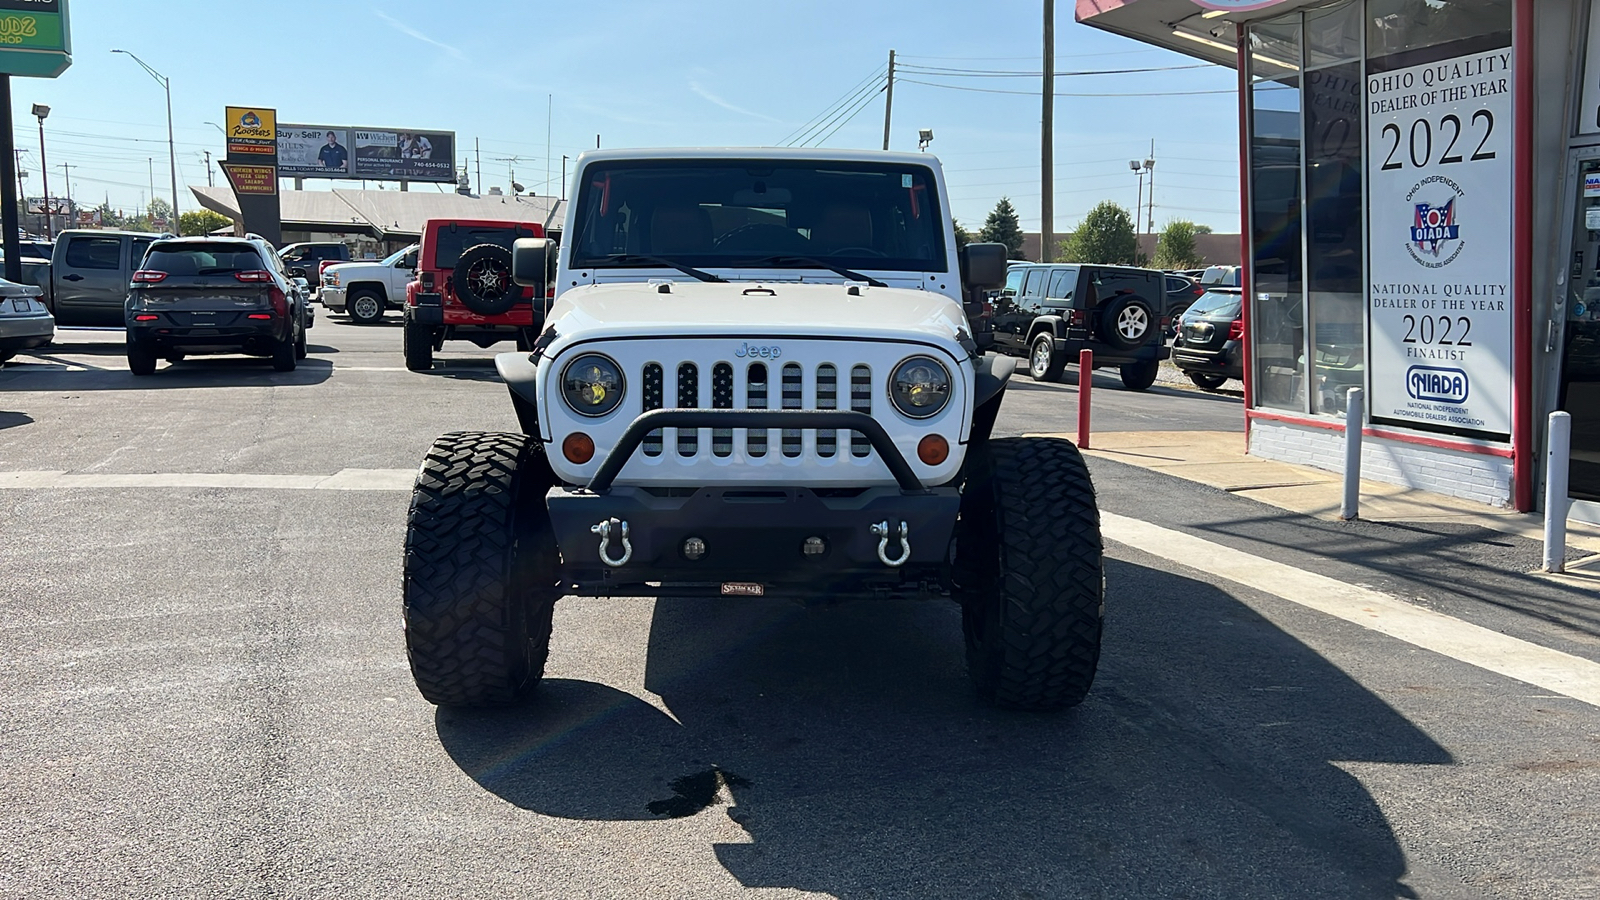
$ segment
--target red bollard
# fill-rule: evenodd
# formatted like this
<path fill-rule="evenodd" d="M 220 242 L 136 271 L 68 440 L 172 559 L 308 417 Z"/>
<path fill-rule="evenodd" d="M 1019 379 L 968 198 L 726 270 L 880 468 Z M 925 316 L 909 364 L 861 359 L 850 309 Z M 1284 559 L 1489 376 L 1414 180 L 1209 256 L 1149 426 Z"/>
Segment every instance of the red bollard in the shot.
<path fill-rule="evenodd" d="M 1089 349 L 1082 349 L 1080 353 L 1078 372 L 1078 448 L 1085 450 L 1090 449 L 1091 401 L 1093 366 L 1093 352 Z"/>

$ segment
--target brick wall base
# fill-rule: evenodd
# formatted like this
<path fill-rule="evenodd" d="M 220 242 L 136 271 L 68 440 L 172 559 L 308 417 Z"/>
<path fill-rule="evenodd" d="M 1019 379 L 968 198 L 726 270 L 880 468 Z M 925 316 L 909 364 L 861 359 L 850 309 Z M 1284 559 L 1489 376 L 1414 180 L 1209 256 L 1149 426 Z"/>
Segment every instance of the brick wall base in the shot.
<path fill-rule="evenodd" d="M 1512 463 L 1510 459 L 1398 442 L 1370 436 L 1363 438 L 1362 478 L 1414 488 L 1502 507 L 1511 504 Z M 1259 457 L 1341 473 L 1344 468 L 1344 435 L 1340 432 L 1258 419 L 1251 424 L 1250 453 Z"/>

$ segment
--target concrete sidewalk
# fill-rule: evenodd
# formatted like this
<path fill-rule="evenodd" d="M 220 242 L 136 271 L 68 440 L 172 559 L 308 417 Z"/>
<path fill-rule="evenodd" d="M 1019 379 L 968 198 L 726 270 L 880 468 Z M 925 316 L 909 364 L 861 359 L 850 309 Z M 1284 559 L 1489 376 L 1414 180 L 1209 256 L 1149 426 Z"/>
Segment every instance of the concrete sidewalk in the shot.
<path fill-rule="evenodd" d="M 1244 496 L 1291 512 L 1337 520 L 1344 490 L 1341 474 L 1246 455 L 1243 434 L 1236 432 L 1107 432 L 1094 434 L 1086 455 L 1153 470 Z M 1449 523 L 1474 525 L 1533 541 L 1543 541 L 1543 517 L 1394 485 L 1363 480 L 1360 518 L 1377 522 Z M 1568 547 L 1600 554 L 1600 527 L 1569 521 Z M 1568 578 L 1600 588 L 1600 559 L 1599 555 L 1568 564 Z M 1051 435 L 1074 440 L 1075 434 Z"/>

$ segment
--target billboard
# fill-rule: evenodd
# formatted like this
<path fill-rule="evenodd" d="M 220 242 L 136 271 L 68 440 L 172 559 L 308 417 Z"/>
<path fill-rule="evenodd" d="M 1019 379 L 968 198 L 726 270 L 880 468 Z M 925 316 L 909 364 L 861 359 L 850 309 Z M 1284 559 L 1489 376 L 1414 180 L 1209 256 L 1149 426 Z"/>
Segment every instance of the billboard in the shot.
<path fill-rule="evenodd" d="M 225 112 L 227 151 L 229 156 L 252 155 L 272 156 L 276 151 L 274 137 L 276 133 L 275 111 L 267 108 L 227 106 Z"/>
<path fill-rule="evenodd" d="M 454 159 L 456 141 L 454 132 L 285 124 L 277 128 L 278 174 L 288 177 L 394 181 L 404 180 L 453 183 L 456 179 Z"/>

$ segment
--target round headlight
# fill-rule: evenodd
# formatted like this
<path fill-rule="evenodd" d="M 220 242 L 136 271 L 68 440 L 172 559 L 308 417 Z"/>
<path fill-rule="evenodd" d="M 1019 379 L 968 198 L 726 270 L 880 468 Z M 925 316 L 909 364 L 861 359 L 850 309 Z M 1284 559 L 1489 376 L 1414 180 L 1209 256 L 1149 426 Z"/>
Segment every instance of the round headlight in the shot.
<path fill-rule="evenodd" d="M 586 354 L 575 359 L 566 366 L 561 381 L 562 393 L 569 407 L 581 415 L 593 417 L 603 416 L 617 408 L 623 397 L 625 382 L 621 370 L 611 359 L 595 354 Z"/>
<path fill-rule="evenodd" d="M 889 387 L 892 402 L 901 413 L 911 418 L 922 419 L 936 415 L 944 408 L 950 398 L 951 384 L 950 374 L 944 365 L 931 357 L 917 356 L 901 362 L 894 371 Z"/>

